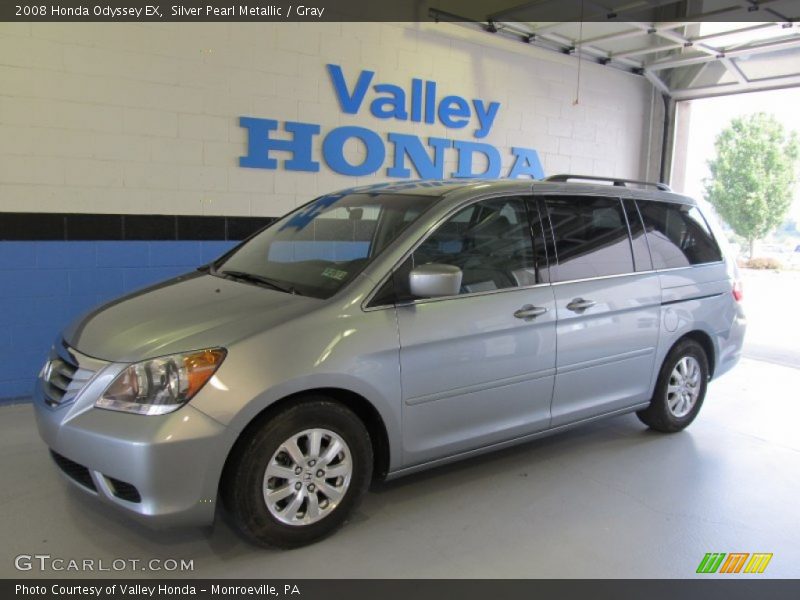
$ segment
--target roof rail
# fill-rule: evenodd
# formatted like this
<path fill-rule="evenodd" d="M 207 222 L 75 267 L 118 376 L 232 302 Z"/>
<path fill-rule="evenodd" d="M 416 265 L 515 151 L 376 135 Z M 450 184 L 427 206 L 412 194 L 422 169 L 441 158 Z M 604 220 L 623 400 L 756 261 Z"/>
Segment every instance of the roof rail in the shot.
<path fill-rule="evenodd" d="M 614 186 L 628 187 L 626 184 L 633 184 L 645 186 L 651 186 L 656 187 L 659 191 L 671 192 L 672 190 L 667 184 L 658 182 L 648 182 L 628 179 L 594 176 L 590 176 L 566 174 L 557 174 L 545 178 L 544 181 L 553 182 L 566 182 L 570 180 L 578 180 L 597 181 L 612 182 Z"/>

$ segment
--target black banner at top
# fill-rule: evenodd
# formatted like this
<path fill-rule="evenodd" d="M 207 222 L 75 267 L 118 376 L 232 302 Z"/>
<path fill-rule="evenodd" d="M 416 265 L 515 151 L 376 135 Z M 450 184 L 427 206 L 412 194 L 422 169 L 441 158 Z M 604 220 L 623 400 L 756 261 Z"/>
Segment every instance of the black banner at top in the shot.
<path fill-rule="evenodd" d="M 446 20 L 488 23 L 508 21 L 519 22 L 670 22 L 737 21 L 794 23 L 800 16 L 800 0 L 716 0 L 712 2 L 690 2 L 683 0 L 525 0 L 311 0 L 304 2 L 273 0 L 173 0 L 164 4 L 157 0 L 3 0 L 0 4 L 0 21 L 40 22 L 83 21 L 113 22 L 117 21 L 160 22 L 176 21 L 189 22 L 264 22 L 268 21 L 317 22 L 358 21 L 408 22 Z"/>

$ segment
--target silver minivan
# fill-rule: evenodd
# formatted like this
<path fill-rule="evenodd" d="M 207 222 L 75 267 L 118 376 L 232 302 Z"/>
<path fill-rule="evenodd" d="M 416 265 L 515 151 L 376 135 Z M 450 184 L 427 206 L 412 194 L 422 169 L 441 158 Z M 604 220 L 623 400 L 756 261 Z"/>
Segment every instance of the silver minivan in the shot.
<path fill-rule="evenodd" d="M 70 325 L 57 340 L 37 382 L 35 405 L 39 430 L 60 470 L 79 488 L 150 523 L 210 524 L 220 501 L 234 524 L 253 542 L 290 548 L 316 541 L 342 525 L 374 478 L 392 478 L 518 443 L 597 419 L 634 411 L 653 430 L 676 433 L 691 424 L 702 405 L 708 381 L 731 369 L 740 357 L 745 327 L 736 267 L 720 246 L 721 237 L 691 199 L 671 193 L 665 185 L 556 175 L 544 181 L 430 181 L 361 187 L 319 197 L 270 225 L 209 265 L 103 305 Z"/>

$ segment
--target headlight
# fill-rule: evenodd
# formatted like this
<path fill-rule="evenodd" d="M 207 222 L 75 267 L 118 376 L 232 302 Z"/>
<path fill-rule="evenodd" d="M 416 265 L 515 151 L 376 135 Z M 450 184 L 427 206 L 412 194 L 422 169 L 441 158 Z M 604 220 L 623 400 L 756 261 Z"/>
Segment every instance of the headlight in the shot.
<path fill-rule="evenodd" d="M 148 415 L 162 415 L 178 409 L 195 396 L 220 366 L 226 355 L 226 350 L 219 348 L 183 354 L 179 354 L 157 358 L 133 364 L 120 373 L 94 405 L 99 408 Z"/>

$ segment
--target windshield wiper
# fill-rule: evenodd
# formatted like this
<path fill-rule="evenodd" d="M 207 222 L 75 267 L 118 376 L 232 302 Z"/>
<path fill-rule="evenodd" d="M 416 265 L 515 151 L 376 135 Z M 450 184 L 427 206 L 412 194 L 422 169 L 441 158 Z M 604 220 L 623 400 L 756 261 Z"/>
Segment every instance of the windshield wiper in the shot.
<path fill-rule="evenodd" d="M 278 291 L 295 295 L 302 295 L 292 286 L 288 286 L 282 285 L 269 278 L 255 274 L 241 271 L 231 270 L 224 270 L 218 272 L 221 276 L 237 280 L 249 282 L 265 286 Z"/>

